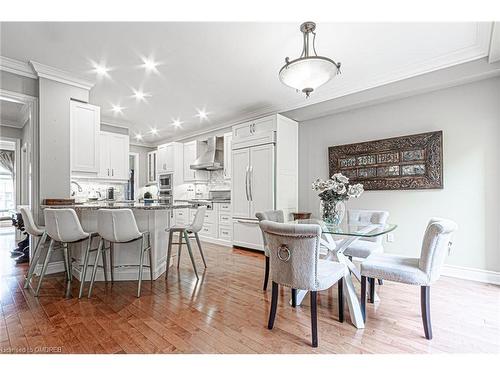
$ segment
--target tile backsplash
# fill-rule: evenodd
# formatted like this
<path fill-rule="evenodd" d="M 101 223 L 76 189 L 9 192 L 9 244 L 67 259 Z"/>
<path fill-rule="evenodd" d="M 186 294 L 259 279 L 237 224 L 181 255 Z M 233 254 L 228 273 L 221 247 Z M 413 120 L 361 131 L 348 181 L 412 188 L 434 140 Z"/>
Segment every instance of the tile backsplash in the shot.
<path fill-rule="evenodd" d="M 216 171 L 211 171 L 210 173 L 210 177 L 208 183 L 208 190 L 230 190 L 231 188 L 231 184 L 230 180 L 225 180 L 223 172 L 223 170 L 218 170 Z"/>
<path fill-rule="evenodd" d="M 107 198 L 107 189 L 112 186 L 115 190 L 114 195 L 116 200 L 124 200 L 125 196 L 126 184 L 122 183 L 115 183 L 95 181 L 76 179 L 71 180 L 76 181 L 81 187 L 83 191 L 79 192 L 76 184 L 71 184 L 71 193 L 75 192 L 75 195 L 71 197 L 74 198 L 78 201 L 82 201 L 91 198 L 95 197 L 104 199 Z"/>

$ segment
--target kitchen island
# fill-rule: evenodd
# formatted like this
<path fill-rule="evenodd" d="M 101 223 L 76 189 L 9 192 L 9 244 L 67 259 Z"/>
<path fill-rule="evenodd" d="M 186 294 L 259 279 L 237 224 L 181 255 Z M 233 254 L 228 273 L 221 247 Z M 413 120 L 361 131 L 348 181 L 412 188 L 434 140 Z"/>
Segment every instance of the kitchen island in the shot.
<path fill-rule="evenodd" d="M 71 208 L 75 210 L 85 231 L 90 232 L 97 232 L 97 210 L 103 208 L 116 209 L 129 208 L 133 211 L 139 230 L 150 232 L 150 236 L 153 265 L 153 278 L 157 279 L 166 269 L 166 253 L 168 245 L 168 232 L 164 231 L 172 225 L 173 210 L 192 207 L 188 204 L 169 205 L 157 203 L 146 204 L 142 203 L 124 203 L 96 202 L 90 203 L 49 206 L 45 205 L 40 208 Z M 114 245 L 114 257 L 113 262 L 115 266 L 139 264 L 140 240 L 134 242 Z M 71 245 L 72 258 L 74 259 L 72 272 L 77 279 L 81 281 L 81 267 L 86 241 Z M 138 267 L 116 267 L 114 271 L 114 280 L 138 280 Z M 52 272 L 62 272 L 64 269 L 62 261 L 52 265 Z M 103 281 L 105 277 L 100 267 L 97 272 L 96 280 Z M 93 239 L 92 247 L 97 248 L 99 237 Z M 90 264 L 93 264 L 96 252 L 92 252 L 90 258 Z M 149 272 L 144 272 L 143 279 L 150 280 Z M 90 281 L 91 272 L 87 272 L 86 281 Z M 174 264 L 174 258 L 170 264 Z M 110 274 L 107 279 L 110 280 Z"/>

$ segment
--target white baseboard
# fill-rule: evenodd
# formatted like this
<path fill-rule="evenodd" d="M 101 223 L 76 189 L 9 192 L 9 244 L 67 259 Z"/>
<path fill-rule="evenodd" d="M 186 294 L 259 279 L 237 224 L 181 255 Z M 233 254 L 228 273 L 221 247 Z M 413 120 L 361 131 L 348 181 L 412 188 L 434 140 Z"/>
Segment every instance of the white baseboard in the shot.
<path fill-rule="evenodd" d="M 500 285 L 500 272 L 484 270 L 480 269 L 458 266 L 452 265 L 444 265 L 442 271 L 442 275 L 462 279 L 476 281 Z"/>

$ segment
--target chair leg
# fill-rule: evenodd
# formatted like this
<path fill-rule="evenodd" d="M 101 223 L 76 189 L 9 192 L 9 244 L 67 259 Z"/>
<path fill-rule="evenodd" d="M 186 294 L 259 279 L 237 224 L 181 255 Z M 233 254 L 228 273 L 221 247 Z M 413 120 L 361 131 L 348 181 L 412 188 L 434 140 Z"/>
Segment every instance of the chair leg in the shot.
<path fill-rule="evenodd" d="M 361 276 L 361 288 L 360 303 L 361 311 L 364 322 L 366 322 L 366 291 L 367 277 L 365 276 Z"/>
<path fill-rule="evenodd" d="M 382 279 L 378 279 L 378 285 L 383 285 L 383 280 Z"/>
<path fill-rule="evenodd" d="M 297 289 L 292 288 L 291 291 L 292 307 L 295 308 L 297 304 Z"/>
<path fill-rule="evenodd" d="M 165 280 L 169 279 L 168 278 L 169 269 L 171 257 L 172 243 L 173 237 L 173 233 L 170 229 L 169 234 L 169 236 L 168 241 L 169 241 L 167 250 L 166 269 L 165 276 Z"/>
<path fill-rule="evenodd" d="M 103 247 L 101 255 L 102 259 L 103 269 L 104 276 L 104 280 L 107 285 L 108 282 L 108 277 L 107 272 L 108 268 L 107 263 L 107 255 L 104 244 L 103 243 Z"/>
<path fill-rule="evenodd" d="M 317 324 L 317 292 L 315 291 L 311 291 L 310 294 L 311 314 L 311 318 L 312 340 L 312 347 L 318 347 L 318 343 Z"/>
<path fill-rule="evenodd" d="M 47 233 L 44 232 L 42 236 L 38 242 L 35 248 L 33 253 L 33 257 L 31 261 L 24 285 L 24 287 L 26 290 L 29 286 L 35 269 L 38 263 L 38 261 L 42 252 L 42 250 L 43 246 L 46 241 L 47 237 Z"/>
<path fill-rule="evenodd" d="M 90 239 L 89 237 L 87 246 L 85 251 L 83 263 L 83 268 L 80 280 L 80 284 L 79 297 L 77 298 L 82 298 L 84 286 L 86 280 L 86 276 L 88 267 L 88 263 L 89 259 L 91 244 L 91 237 Z M 102 241 L 102 240 L 103 239 L 99 240 Z"/>
<path fill-rule="evenodd" d="M 71 298 L 72 275 L 72 262 L 71 251 L 69 247 L 69 244 L 64 244 L 64 249 L 63 249 L 65 256 L 66 265 L 67 277 L 66 298 Z"/>
<path fill-rule="evenodd" d="M 197 244 L 202 258 L 203 264 L 204 262 L 204 267 L 207 268 L 207 266 L 204 255 L 201 245 L 200 239 L 199 238 L 198 233 L 194 233 Z"/>
<path fill-rule="evenodd" d="M 141 288 L 143 273 L 144 254 L 145 252 L 144 237 L 142 237 L 141 242 L 140 264 L 139 267 L 139 278 L 138 283 L 137 298 L 139 298 L 141 293 Z"/>
<path fill-rule="evenodd" d="M 375 279 L 373 278 L 368 278 L 369 286 L 369 303 L 374 303 L 375 289 Z"/>
<path fill-rule="evenodd" d="M 179 268 L 180 267 L 181 251 L 183 236 L 183 232 L 179 232 L 178 249 L 178 255 L 177 260 L 178 260 L 177 264 L 177 268 Z"/>
<path fill-rule="evenodd" d="M 113 285 L 114 281 L 114 248 L 113 250 L 114 244 L 111 242 L 109 242 L 109 248 L 110 266 L 110 270 L 111 282 Z"/>
<path fill-rule="evenodd" d="M 426 339 L 431 340 L 432 338 L 432 332 L 430 312 L 430 286 L 421 286 L 421 308 L 422 318 L 424 329 Z"/>
<path fill-rule="evenodd" d="M 338 282 L 338 300 L 339 318 L 339 322 L 343 322 L 344 320 L 344 303 L 343 286 L 344 278 L 341 278 Z"/>
<path fill-rule="evenodd" d="M 269 318 L 268 325 L 268 329 L 272 329 L 273 328 L 276 314 L 278 298 L 279 289 L 279 285 L 273 281 L 272 284 L 272 291 L 271 304 Z"/>
<path fill-rule="evenodd" d="M 149 246 L 148 255 L 149 261 L 150 277 L 150 281 L 152 282 L 154 281 L 153 272 L 153 267 L 152 250 L 150 246 Z M 149 245 L 151 244 L 147 244 Z"/>
<path fill-rule="evenodd" d="M 40 276 L 37 288 L 35 294 L 35 296 L 39 296 L 39 292 L 42 284 L 43 279 L 45 275 L 52 252 L 54 247 L 54 242 L 56 242 L 52 239 L 51 239 L 44 262 Z"/>
<path fill-rule="evenodd" d="M 69 276 L 68 261 L 68 257 L 67 244 L 62 243 L 63 249 L 63 258 L 65 273 L 66 281 L 69 281 Z"/>
<path fill-rule="evenodd" d="M 270 261 L 268 256 L 265 256 L 265 272 L 264 279 L 263 290 L 265 291 L 267 290 L 269 275 L 269 263 Z"/>
<path fill-rule="evenodd" d="M 102 238 L 99 242 L 98 249 L 97 249 L 94 263 L 91 278 L 88 294 L 88 298 L 91 298 L 91 296 L 94 284 L 98 266 L 99 259 L 101 254 L 104 243 L 104 241 Z"/>
<path fill-rule="evenodd" d="M 188 250 L 188 253 L 190 257 L 192 263 L 193 269 L 195 273 L 197 279 L 199 279 L 199 278 L 195 262 L 192 251 L 191 245 L 187 231 L 184 231 L 183 233 L 184 235 Z"/>

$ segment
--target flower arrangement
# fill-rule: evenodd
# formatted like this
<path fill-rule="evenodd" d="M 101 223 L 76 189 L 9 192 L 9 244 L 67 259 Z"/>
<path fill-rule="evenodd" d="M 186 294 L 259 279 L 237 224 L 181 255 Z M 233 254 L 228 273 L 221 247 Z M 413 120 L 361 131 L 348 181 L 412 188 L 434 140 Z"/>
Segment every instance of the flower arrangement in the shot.
<path fill-rule="evenodd" d="M 323 213 L 323 220 L 338 225 L 342 221 L 345 211 L 345 205 L 343 202 L 351 198 L 358 198 L 364 191 L 362 184 L 349 184 L 349 179 L 341 173 L 335 173 L 330 179 L 324 180 L 317 178 L 312 184 L 312 189 L 319 192 L 318 196 L 321 200 Z"/>

